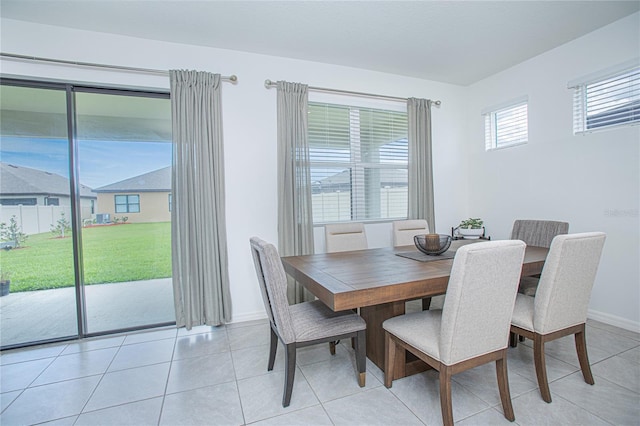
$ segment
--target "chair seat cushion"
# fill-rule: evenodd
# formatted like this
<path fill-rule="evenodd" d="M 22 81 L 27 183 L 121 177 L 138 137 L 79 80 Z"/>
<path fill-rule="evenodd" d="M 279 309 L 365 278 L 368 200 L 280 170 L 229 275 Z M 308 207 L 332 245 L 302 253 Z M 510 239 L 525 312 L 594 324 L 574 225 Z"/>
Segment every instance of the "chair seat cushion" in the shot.
<path fill-rule="evenodd" d="M 518 294 L 516 298 L 511 324 L 526 330 L 534 331 L 533 321 L 534 309 L 534 304 L 535 298 L 533 297 L 522 294 Z"/>
<path fill-rule="evenodd" d="M 539 278 L 535 277 L 525 276 L 526 277 L 521 277 L 518 290 L 519 293 L 529 296 L 535 296 L 539 281 Z"/>
<path fill-rule="evenodd" d="M 383 328 L 403 341 L 424 353 L 440 361 L 439 346 L 442 310 L 427 310 L 398 316 L 389 319 L 383 322 Z"/>
<path fill-rule="evenodd" d="M 355 332 L 366 329 L 366 322 L 358 315 L 352 311 L 335 312 L 330 309 L 319 300 L 291 305 L 289 308 L 292 322 L 295 334 L 295 341 L 300 342 L 318 340 Z"/>

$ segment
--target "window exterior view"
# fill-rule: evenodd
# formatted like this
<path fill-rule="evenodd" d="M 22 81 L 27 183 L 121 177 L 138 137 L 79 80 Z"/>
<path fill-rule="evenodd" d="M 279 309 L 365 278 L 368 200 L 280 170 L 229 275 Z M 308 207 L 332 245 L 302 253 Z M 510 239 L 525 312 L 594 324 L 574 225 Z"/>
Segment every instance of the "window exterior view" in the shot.
<path fill-rule="evenodd" d="M 308 128 L 311 166 L 313 219 L 315 224 L 345 221 L 360 221 L 399 218 L 406 218 L 408 201 L 408 174 L 408 132 L 406 111 L 401 112 L 342 105 L 310 103 Z"/>

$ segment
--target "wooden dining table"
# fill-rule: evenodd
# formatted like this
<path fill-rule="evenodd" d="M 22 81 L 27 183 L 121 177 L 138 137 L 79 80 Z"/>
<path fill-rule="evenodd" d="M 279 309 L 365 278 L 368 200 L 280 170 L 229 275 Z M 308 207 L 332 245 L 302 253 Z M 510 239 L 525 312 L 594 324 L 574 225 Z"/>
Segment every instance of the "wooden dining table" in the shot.
<path fill-rule="evenodd" d="M 405 313 L 405 302 L 446 293 L 447 286 L 453 262 L 452 258 L 425 257 L 420 254 L 414 246 L 390 247 L 344 252 L 281 257 L 286 272 L 305 287 L 332 310 L 339 311 L 359 309 L 360 314 L 366 322 L 367 357 L 384 371 L 384 331 L 381 324 L 387 319 Z M 548 252 L 548 248 L 527 246 L 522 268 L 522 277 L 541 273 Z M 404 356 L 396 356 L 399 360 L 395 368 L 397 377 L 413 374 L 426 368 L 421 361 L 411 358 L 410 353 Z M 456 240 L 451 243 L 449 255 L 462 245 L 472 243 L 483 243 L 476 240 Z M 412 256 L 426 261 L 409 258 L 405 255 Z"/>

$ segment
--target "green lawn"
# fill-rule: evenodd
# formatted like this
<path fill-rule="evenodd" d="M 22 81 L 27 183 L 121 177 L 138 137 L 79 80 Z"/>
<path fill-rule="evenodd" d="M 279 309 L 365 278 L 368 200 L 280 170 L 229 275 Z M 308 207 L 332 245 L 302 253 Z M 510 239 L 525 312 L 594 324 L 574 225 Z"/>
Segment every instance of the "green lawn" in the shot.
<path fill-rule="evenodd" d="M 82 229 L 84 284 L 109 283 L 171 277 L 171 253 L 170 222 L 157 223 L 125 224 L 110 226 L 95 226 Z M 50 233 L 43 233 L 29 236 L 23 247 L 7 251 L 0 251 L 0 262 L 3 272 L 10 271 L 11 292 L 38 290 L 74 286 L 72 243 L 71 238 L 56 238 Z"/>

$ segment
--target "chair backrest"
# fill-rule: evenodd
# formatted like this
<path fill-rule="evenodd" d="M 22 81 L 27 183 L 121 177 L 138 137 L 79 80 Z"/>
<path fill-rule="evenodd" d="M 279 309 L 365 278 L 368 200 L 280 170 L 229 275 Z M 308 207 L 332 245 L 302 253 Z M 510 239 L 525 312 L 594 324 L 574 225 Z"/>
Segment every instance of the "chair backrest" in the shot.
<path fill-rule="evenodd" d="M 463 246 L 457 250 L 454 260 L 442 313 L 439 348 L 441 361 L 449 365 L 507 347 L 510 327 L 526 246 L 524 242 L 515 240 L 473 243 Z"/>
<path fill-rule="evenodd" d="M 586 322 L 588 306 L 604 243 L 607 235 L 601 232 L 591 232 L 565 235 L 560 235 L 554 238 L 547 256 L 539 282 L 534 302 L 534 312 L 533 319 L 534 331 L 544 334 Z"/>
<path fill-rule="evenodd" d="M 528 245 L 549 248 L 553 239 L 555 236 L 568 233 L 569 226 L 568 222 L 537 220 L 515 220 L 512 230 L 511 239 L 524 241 Z"/>
<path fill-rule="evenodd" d="M 326 253 L 358 250 L 363 250 L 368 248 L 367 240 L 364 225 L 361 223 L 349 222 L 351 223 L 345 223 L 325 225 L 325 231 Z"/>
<path fill-rule="evenodd" d="M 286 273 L 276 248 L 272 245 L 256 237 L 252 237 L 250 241 L 253 259 L 264 303 L 270 322 L 275 325 L 278 333 L 286 345 L 295 341 L 295 335 L 290 315 L 287 294 L 287 284 Z"/>
<path fill-rule="evenodd" d="M 414 245 L 413 236 L 420 234 L 429 234 L 429 229 L 427 221 L 422 219 L 413 220 L 394 221 L 392 225 L 393 231 L 393 243 L 394 247 L 410 245 Z"/>

